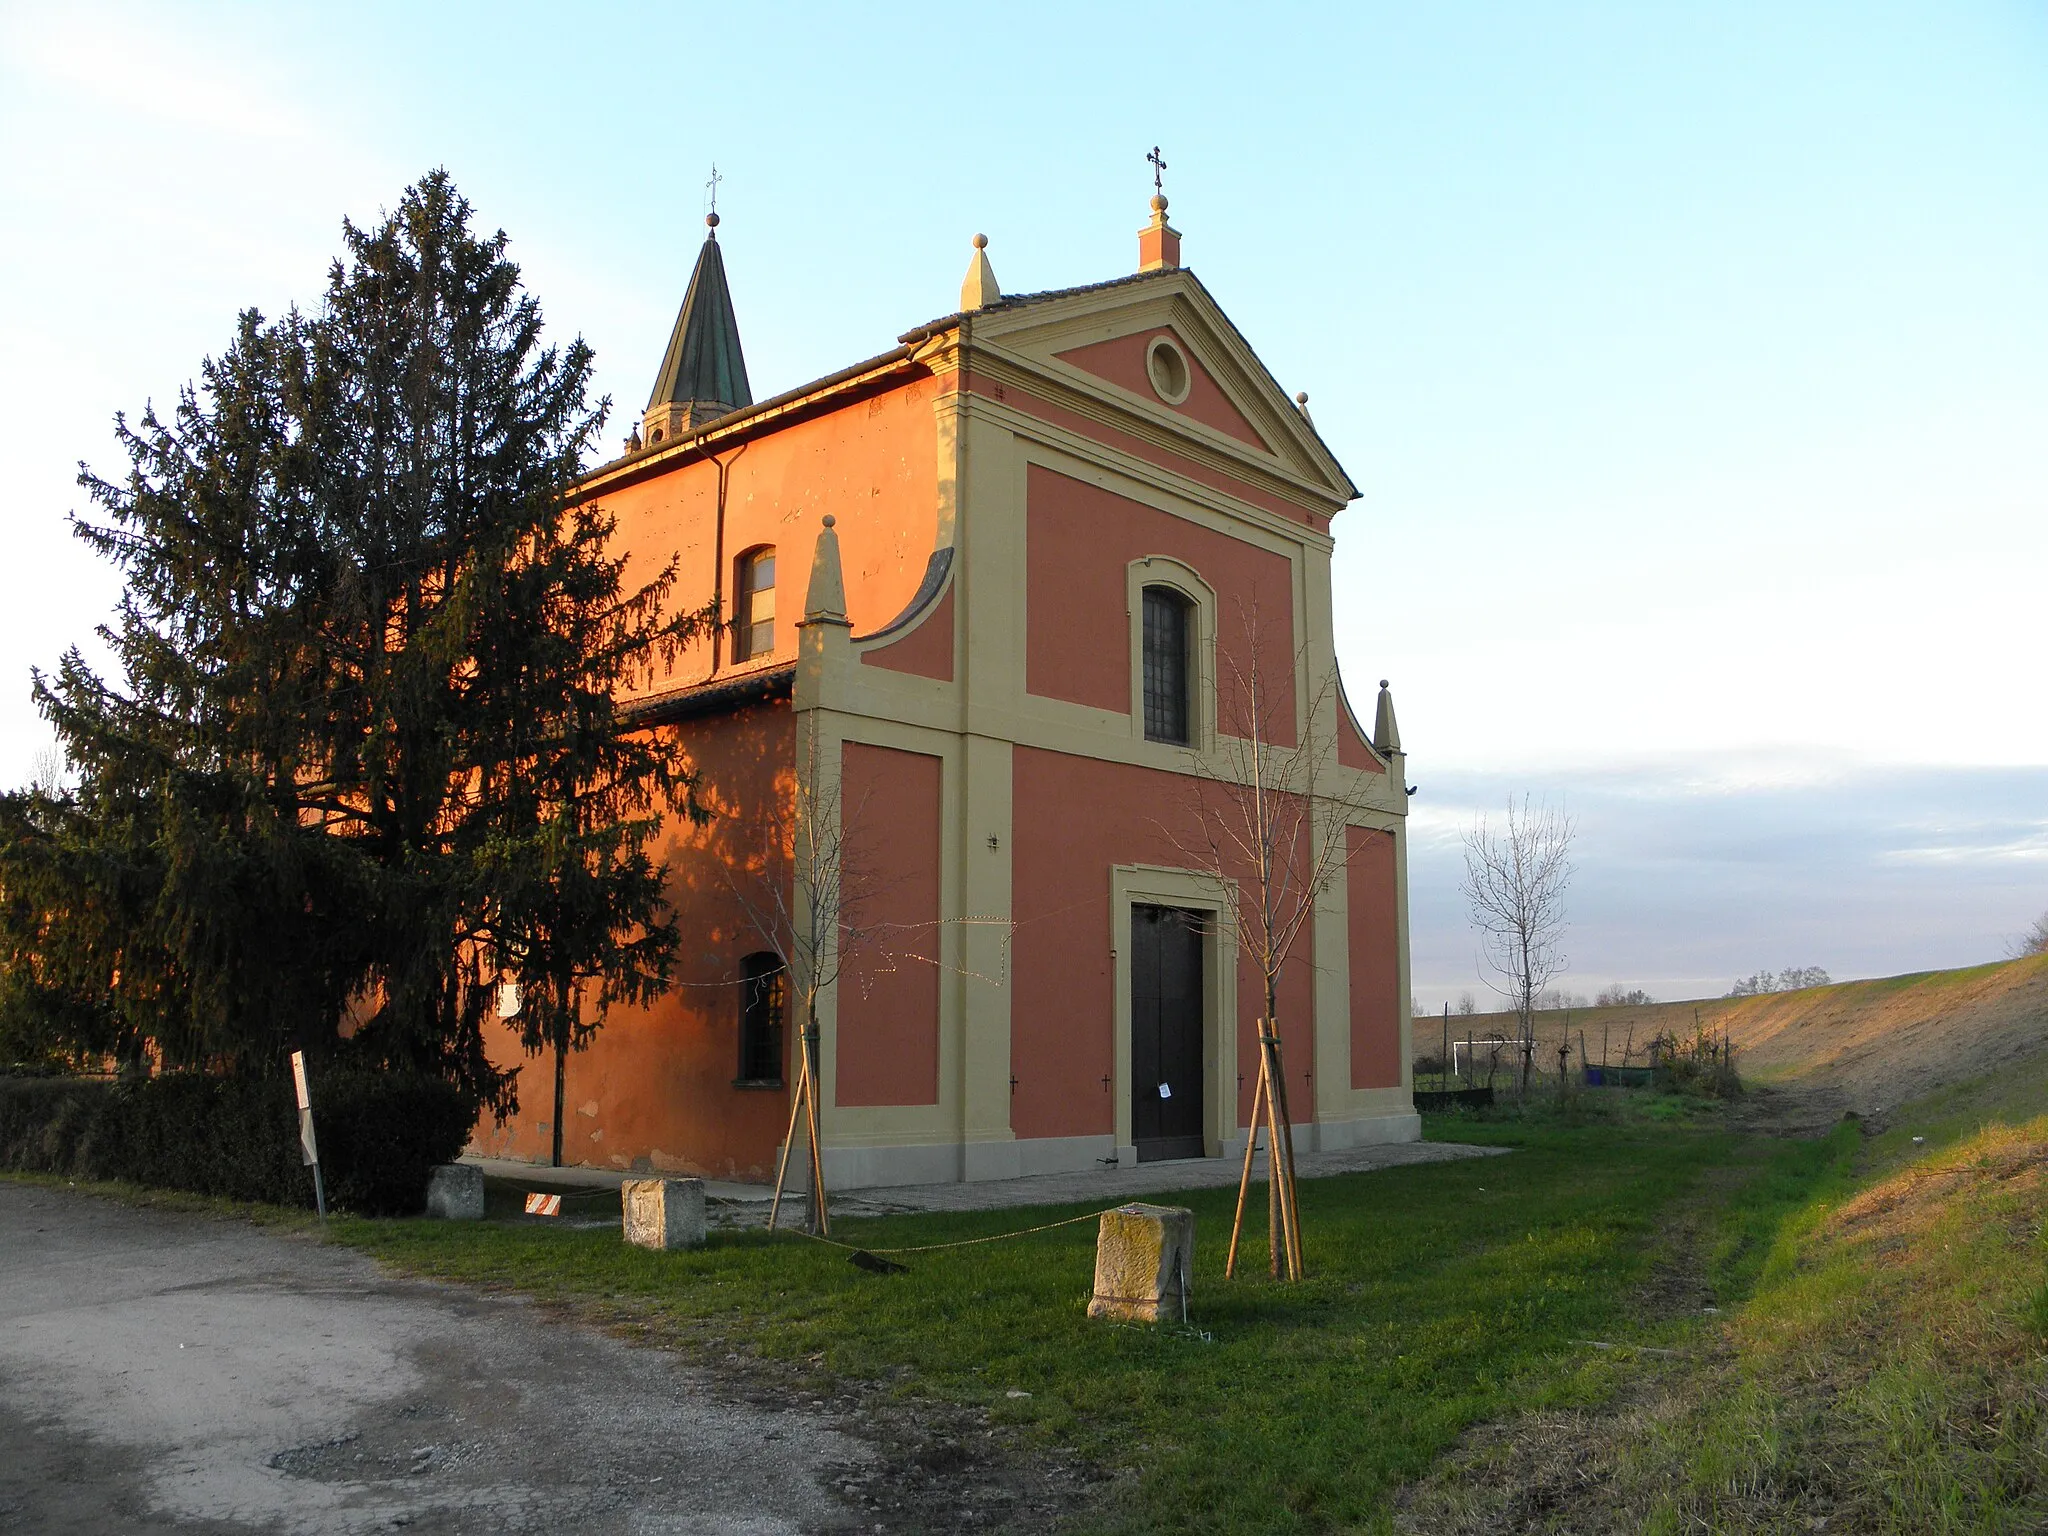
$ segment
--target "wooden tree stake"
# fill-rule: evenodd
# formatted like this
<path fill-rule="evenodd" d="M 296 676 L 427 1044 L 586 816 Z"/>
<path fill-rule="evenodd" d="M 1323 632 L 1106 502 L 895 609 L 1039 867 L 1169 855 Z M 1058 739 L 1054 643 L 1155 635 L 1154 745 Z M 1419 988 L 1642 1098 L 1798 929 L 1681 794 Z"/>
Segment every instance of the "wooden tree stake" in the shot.
<path fill-rule="evenodd" d="M 1279 1041 L 1268 1020 L 1260 1020 L 1260 1060 L 1246 1150 L 1226 1267 L 1226 1279 L 1234 1275 L 1262 1113 L 1267 1133 L 1269 1161 L 1269 1251 L 1272 1276 L 1292 1281 L 1301 1279 L 1305 1269 L 1300 1232 L 1294 1159 Z"/>
<path fill-rule="evenodd" d="M 801 1035 L 800 1068 L 780 1158 L 768 1229 L 772 1232 L 777 1226 L 799 1121 L 805 1127 L 811 1186 L 809 1196 L 811 1230 L 819 1235 L 829 1235 L 829 1217 L 820 1144 L 820 1118 L 813 1065 L 817 1045 L 815 1026 L 807 1026 Z"/>

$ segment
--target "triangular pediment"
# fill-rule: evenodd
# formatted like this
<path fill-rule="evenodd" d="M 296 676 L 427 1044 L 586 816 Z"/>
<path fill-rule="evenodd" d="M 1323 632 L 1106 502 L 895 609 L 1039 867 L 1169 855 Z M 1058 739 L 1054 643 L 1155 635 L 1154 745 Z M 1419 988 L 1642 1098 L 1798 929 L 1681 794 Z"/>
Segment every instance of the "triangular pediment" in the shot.
<path fill-rule="evenodd" d="M 1272 445 L 1256 430 L 1175 328 L 1168 325 L 1148 328 L 1073 347 L 1055 354 L 1058 359 L 1143 397 L 1148 394 L 1177 413 L 1203 423 L 1260 450 L 1273 451 Z M 1177 346 L 1185 367 L 1161 357 L 1156 343 L 1163 340 Z"/>
<path fill-rule="evenodd" d="M 1342 504 L 1358 492 L 1315 429 L 1191 271 L 1170 269 L 1106 284 L 1007 299 L 974 315 L 974 341 L 1064 385 L 1232 457 L 1251 460 Z"/>

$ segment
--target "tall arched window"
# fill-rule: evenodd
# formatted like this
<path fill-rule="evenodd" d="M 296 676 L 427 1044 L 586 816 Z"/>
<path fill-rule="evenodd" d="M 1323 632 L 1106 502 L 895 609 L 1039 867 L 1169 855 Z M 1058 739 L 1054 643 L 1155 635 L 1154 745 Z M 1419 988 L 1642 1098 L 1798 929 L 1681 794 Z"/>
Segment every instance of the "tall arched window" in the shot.
<path fill-rule="evenodd" d="M 741 963 L 739 1054 L 738 1081 L 750 1083 L 780 1083 L 783 1078 L 783 1022 L 786 1008 L 787 970 L 780 956 L 770 951 L 747 955 Z"/>
<path fill-rule="evenodd" d="M 1142 646 L 1144 734 L 1148 740 L 1183 745 L 1191 744 L 1190 671 L 1190 600 L 1172 588 L 1152 586 L 1142 590 Z"/>
<path fill-rule="evenodd" d="M 772 653 L 775 647 L 774 629 L 775 607 L 775 549 L 771 546 L 753 549 L 740 556 L 736 563 L 733 660 L 742 662 Z"/>

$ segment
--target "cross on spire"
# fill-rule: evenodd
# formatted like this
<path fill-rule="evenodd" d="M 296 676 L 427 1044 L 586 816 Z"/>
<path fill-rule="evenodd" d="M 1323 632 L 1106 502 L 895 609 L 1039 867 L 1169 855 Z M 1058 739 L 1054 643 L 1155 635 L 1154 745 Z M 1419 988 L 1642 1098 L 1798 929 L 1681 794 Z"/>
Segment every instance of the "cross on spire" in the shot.
<path fill-rule="evenodd" d="M 1154 171 L 1155 193 L 1163 193 L 1163 172 L 1168 168 L 1159 146 L 1154 145 L 1145 159 L 1152 165 Z"/>
<path fill-rule="evenodd" d="M 705 184 L 709 194 L 709 213 L 715 216 L 716 210 L 717 185 L 724 179 L 712 163 L 709 181 Z"/>

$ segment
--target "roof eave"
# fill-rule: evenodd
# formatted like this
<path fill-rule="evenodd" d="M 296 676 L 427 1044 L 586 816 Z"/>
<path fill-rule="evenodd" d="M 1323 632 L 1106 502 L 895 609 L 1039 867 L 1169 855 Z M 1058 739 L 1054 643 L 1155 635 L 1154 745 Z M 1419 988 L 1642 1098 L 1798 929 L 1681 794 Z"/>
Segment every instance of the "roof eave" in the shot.
<path fill-rule="evenodd" d="M 864 385 L 913 366 L 917 347 L 905 344 L 770 398 L 721 416 L 686 434 L 681 434 L 658 446 L 651 445 L 594 467 L 573 485 L 574 494 L 587 494 L 627 477 L 637 477 L 649 471 L 669 467 L 695 453 L 702 452 L 842 395 L 855 394 Z"/>
<path fill-rule="evenodd" d="M 792 697 L 795 663 L 729 677 L 708 679 L 660 694 L 625 701 L 620 707 L 620 715 L 630 726 L 645 727 L 672 724 L 690 719 L 729 712 L 757 702 Z"/>

